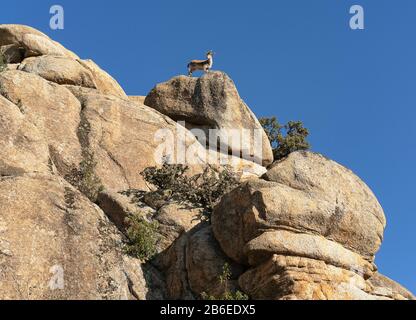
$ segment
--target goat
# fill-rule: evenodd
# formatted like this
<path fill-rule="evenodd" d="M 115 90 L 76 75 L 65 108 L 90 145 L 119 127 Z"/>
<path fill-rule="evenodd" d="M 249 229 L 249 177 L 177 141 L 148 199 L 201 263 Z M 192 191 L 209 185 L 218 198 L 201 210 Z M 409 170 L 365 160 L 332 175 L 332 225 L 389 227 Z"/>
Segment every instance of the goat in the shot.
<path fill-rule="evenodd" d="M 207 54 L 207 60 L 194 60 L 189 63 L 187 67 L 188 67 L 188 76 L 190 76 L 191 77 L 194 71 L 201 70 L 205 72 L 207 72 L 212 68 L 213 64 L 213 57 L 214 53 L 212 51 L 208 51 Z"/>

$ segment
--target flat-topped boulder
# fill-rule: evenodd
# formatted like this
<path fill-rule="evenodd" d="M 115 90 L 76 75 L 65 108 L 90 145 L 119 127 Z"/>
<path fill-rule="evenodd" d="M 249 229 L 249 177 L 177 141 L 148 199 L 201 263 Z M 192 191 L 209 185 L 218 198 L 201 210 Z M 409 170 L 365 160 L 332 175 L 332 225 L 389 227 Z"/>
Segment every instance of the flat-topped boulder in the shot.
<path fill-rule="evenodd" d="M 157 110 L 176 121 L 184 121 L 187 129 L 200 129 L 208 138 L 210 129 L 221 129 L 221 148 L 239 155 L 243 152 L 248 155 L 252 156 L 265 166 L 271 164 L 273 160 L 271 145 L 259 121 L 250 109 L 241 98 L 233 81 L 224 72 L 210 72 L 198 78 L 183 76 L 175 77 L 168 81 L 157 85 L 146 97 L 144 104 Z M 237 130 L 241 135 L 241 141 L 236 141 L 233 145 L 227 137 L 233 135 L 233 130 Z M 254 155 L 255 147 L 260 143 L 262 147 L 262 154 Z M 254 130 L 258 130 L 260 138 L 256 141 Z M 249 130 L 247 135 L 241 134 L 241 129 Z"/>

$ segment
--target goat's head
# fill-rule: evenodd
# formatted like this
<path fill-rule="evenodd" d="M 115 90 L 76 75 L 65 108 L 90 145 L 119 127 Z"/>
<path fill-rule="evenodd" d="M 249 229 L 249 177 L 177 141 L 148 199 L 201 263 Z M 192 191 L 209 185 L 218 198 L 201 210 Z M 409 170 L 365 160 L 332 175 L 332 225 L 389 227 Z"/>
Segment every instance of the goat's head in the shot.
<path fill-rule="evenodd" d="M 207 55 L 208 59 L 210 57 L 212 57 L 214 56 L 214 52 L 211 50 L 209 50 L 206 55 Z"/>

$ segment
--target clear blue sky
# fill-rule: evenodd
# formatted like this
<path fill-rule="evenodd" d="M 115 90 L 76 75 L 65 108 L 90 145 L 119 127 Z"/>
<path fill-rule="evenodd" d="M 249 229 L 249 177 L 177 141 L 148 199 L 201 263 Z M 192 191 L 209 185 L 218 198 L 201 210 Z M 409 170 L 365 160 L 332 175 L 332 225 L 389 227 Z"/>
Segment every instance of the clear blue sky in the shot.
<path fill-rule="evenodd" d="M 40 29 L 84 58 L 92 58 L 117 79 L 129 94 L 145 95 L 154 85 L 186 71 L 186 62 L 192 58 L 201 58 L 209 48 L 217 52 L 214 69 L 226 71 L 236 83 L 242 96 L 258 116 L 277 115 L 281 121 L 302 120 L 310 130 L 313 149 L 351 168 L 371 187 L 384 208 L 388 222 L 383 245 L 377 257 L 377 263 L 381 272 L 391 277 L 416 293 L 415 267 L 416 263 L 416 199 L 415 195 L 416 169 L 416 37 L 416 0 L 354 0 L 323 0 L 217 1 L 182 0 L 172 1 L 110 1 L 68 0 L 46 1 L 21 0 L 1 2 L 0 23 L 16 23 L 27 24 Z M 49 30 L 49 9 L 52 4 L 62 4 L 65 10 L 65 28 L 62 32 Z M 352 31 L 349 27 L 349 7 L 354 4 L 361 4 L 365 10 L 365 31 Z"/>

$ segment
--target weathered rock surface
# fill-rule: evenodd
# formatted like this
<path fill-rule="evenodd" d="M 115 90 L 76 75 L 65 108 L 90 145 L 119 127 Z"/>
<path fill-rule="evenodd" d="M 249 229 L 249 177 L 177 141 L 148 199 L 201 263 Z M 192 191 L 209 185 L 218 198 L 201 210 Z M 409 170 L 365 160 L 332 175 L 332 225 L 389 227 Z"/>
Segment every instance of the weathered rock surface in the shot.
<path fill-rule="evenodd" d="M 243 268 L 228 258 L 222 251 L 212 233 L 211 227 L 204 223 L 199 223 L 187 232 L 183 233 L 168 249 L 160 253 L 152 263 L 165 275 L 166 285 L 166 294 L 168 299 L 199 299 L 204 294 L 216 297 L 220 297 L 224 292 L 224 287 L 220 281 L 220 277 L 223 272 L 224 265 L 229 263 L 231 270 L 231 278 L 228 284 L 229 290 L 234 290 L 239 288 L 237 281 L 239 275 L 243 272 Z"/>
<path fill-rule="evenodd" d="M 79 140 L 77 134 L 80 118 L 81 105 L 71 92 L 66 88 L 47 81 L 36 75 L 20 71 L 5 71 L 0 74 L 0 94 L 16 105 L 20 110 L 25 121 L 34 125 L 44 138 L 44 142 L 49 146 L 51 160 L 62 167 L 66 168 L 81 161 L 81 150 Z M 49 158 L 49 154 L 43 154 L 40 159 Z M 32 168 L 28 167 L 25 171 L 30 172 Z M 48 165 L 47 161 L 44 165 Z M 20 139 L 23 137 L 16 137 Z"/>
<path fill-rule="evenodd" d="M 48 146 L 45 142 L 42 134 L 35 125 L 26 120 L 24 116 L 16 105 L 12 103 L 0 95 L 0 146 L 1 150 L 0 157 L 0 176 L 7 176 L 19 174 L 26 171 L 41 172 L 48 172 Z"/>
<path fill-rule="evenodd" d="M 159 223 L 159 233 L 161 236 L 158 245 L 158 249 L 162 251 L 170 247 L 181 235 L 190 231 L 201 223 L 203 213 L 202 209 L 192 208 L 183 204 L 173 203 L 169 203 L 158 210 L 153 219 Z"/>
<path fill-rule="evenodd" d="M 128 99 L 133 102 L 141 105 L 144 104 L 146 97 L 147 96 L 128 96 Z"/>
<path fill-rule="evenodd" d="M 28 36 L 39 37 L 48 43 L 54 43 L 46 35 L 29 27 L 16 25 L 0 25 L 0 49 L 4 52 L 9 52 L 10 60 L 6 70 L 0 77 L 0 94 L 18 106 L 27 121 L 37 127 L 49 148 L 49 153 L 44 155 L 39 159 L 50 159 L 47 164 L 64 176 L 70 172 L 84 160 L 86 151 L 93 154 L 98 164 L 97 175 L 103 182 L 104 187 L 118 191 L 130 188 L 147 189 L 139 173 L 147 167 L 160 163 L 162 157 L 167 157 L 172 161 L 177 161 L 178 148 L 162 153 L 156 153 L 165 136 L 157 139 L 157 133 L 163 130 L 171 132 L 171 139 L 182 141 L 186 153 L 181 161 L 193 160 L 193 170 L 198 173 L 209 158 L 212 164 L 219 163 L 220 159 L 216 152 L 207 152 L 198 142 L 192 134 L 167 117 L 145 106 L 138 101 L 130 102 L 120 85 L 109 75 L 90 60 L 81 60 L 57 43 L 55 50 L 63 52 L 50 52 L 46 49 L 36 51 L 36 47 L 26 47 L 22 44 Z M 265 168 L 248 161 L 231 157 L 232 166 L 242 179 L 261 175 L 265 172 Z M 165 145 L 174 146 L 176 141 L 165 141 Z M 130 144 L 129 148 L 124 147 L 126 143 Z M 32 168 L 28 167 L 26 171 L 31 172 Z"/>
<path fill-rule="evenodd" d="M 412 293 L 396 282 L 381 274 L 377 272 L 377 273 L 373 274 L 371 278 L 367 281 L 373 286 L 372 294 L 378 296 L 381 300 L 383 297 L 388 299 L 391 298 L 397 300 L 416 300 Z"/>
<path fill-rule="evenodd" d="M 94 82 L 92 73 L 75 60 L 64 57 L 45 55 L 45 56 L 26 58 L 19 67 L 19 70 L 39 75 L 40 76 L 45 79 L 58 84 L 64 84 L 73 85 L 91 88 L 95 88 L 96 87 Z"/>
<path fill-rule="evenodd" d="M 62 86 L 49 82 L 37 75 L 21 71 L 7 71 L 0 74 L 0 93 L 15 105 L 15 109 L 20 108 L 25 121 L 35 126 L 43 136 L 50 151 L 38 157 L 38 161 L 43 159 L 43 166 L 47 167 L 49 158 L 60 173 L 64 176 L 82 161 L 82 153 L 86 150 L 93 153 L 98 164 L 96 173 L 103 183 L 104 187 L 117 191 L 131 188 L 148 189 L 139 173 L 147 167 L 156 165 L 162 162 L 162 157 L 168 155 L 174 162 L 177 153 L 167 154 L 155 154 L 160 142 L 154 139 L 159 130 L 167 130 L 172 133 L 173 138 L 183 139 L 186 148 L 193 146 L 194 152 L 189 155 L 195 163 L 195 170 L 207 161 L 205 149 L 198 143 L 193 135 L 167 117 L 143 105 L 139 105 L 117 97 L 104 95 L 97 90 L 73 86 Z M 234 169 L 244 175 L 260 175 L 264 173 L 264 168 L 253 163 L 236 158 Z M 33 171 L 32 162 L 28 161 L 25 172 Z M 198 160 L 198 154 L 204 155 Z"/>
<path fill-rule="evenodd" d="M 216 209 L 213 216 L 213 225 L 216 236 L 229 256 L 233 257 L 237 261 L 246 262 L 247 257 L 244 251 L 244 246 L 267 229 L 284 229 L 295 232 L 321 236 L 334 241 L 372 261 L 376 252 L 380 246 L 385 225 L 384 213 L 376 198 L 366 185 L 350 171 L 335 163 L 319 155 L 308 152 L 294 152 L 287 158 L 273 166 L 264 177 L 274 181 L 252 180 L 227 195 Z"/>
<path fill-rule="evenodd" d="M 242 288 L 245 292 L 249 292 L 254 299 L 298 300 L 372 300 L 378 298 L 371 295 L 371 285 L 359 274 L 353 271 L 336 267 L 323 261 L 296 256 L 291 256 L 273 255 L 270 259 L 257 267 L 248 271 L 240 277 L 239 282 Z"/>
<path fill-rule="evenodd" d="M 228 258 L 222 251 L 212 232 L 212 227 L 205 227 L 192 235 L 189 239 L 186 249 L 186 268 L 188 275 L 189 288 L 198 296 L 204 293 L 216 297 L 221 297 L 224 290 L 224 286 L 221 282 L 220 277 L 226 264 L 230 265 L 231 277 L 228 289 L 232 291 L 239 287 L 236 281 L 243 271 L 243 268 Z"/>
<path fill-rule="evenodd" d="M 324 237 L 320 236 L 283 230 L 278 230 L 274 231 L 268 231 L 261 234 L 261 235 L 247 243 L 245 247 L 250 265 L 258 265 L 267 260 L 274 254 L 293 256 L 306 257 L 317 260 L 324 261 L 325 263 L 349 270 L 356 268 L 360 268 L 365 275 L 371 275 L 375 269 L 374 266 L 359 255 L 345 248 L 340 244 L 336 242 L 328 240 Z"/>
<path fill-rule="evenodd" d="M 126 219 L 131 215 L 139 215 L 145 217 L 154 215 L 154 210 L 151 208 L 144 205 L 141 207 L 139 207 L 128 197 L 119 193 L 107 190 L 104 190 L 98 194 L 97 203 L 109 218 L 117 227 L 120 231 L 125 232 L 128 226 Z"/>
<path fill-rule="evenodd" d="M 52 40 L 44 34 L 28 26 L 14 25 L 0 25 L 0 51 L 5 57 L 8 64 L 23 64 L 16 66 L 21 70 L 39 75 L 45 79 L 60 84 L 67 84 L 99 89 L 101 93 L 127 99 L 127 96 L 121 87 L 111 76 L 90 60 L 80 60 L 78 56 L 65 48 L 60 44 Z"/>
<path fill-rule="evenodd" d="M 17 45 L 24 50 L 24 57 L 46 55 L 65 56 L 74 59 L 79 59 L 76 55 L 62 46 L 62 45 L 52 40 L 45 34 L 33 28 L 22 25 L 12 25 L 2 24 L 0 27 L 0 47 L 13 44 Z"/>
<path fill-rule="evenodd" d="M 13 64 L 20 63 L 24 58 L 24 49 L 20 48 L 19 46 L 14 44 L 10 44 L 10 45 L 1 46 L 0 48 L 0 52 L 5 60 L 5 62 L 9 64 Z"/>
<path fill-rule="evenodd" d="M 290 212 L 283 213 L 278 217 L 282 221 L 291 220 L 289 216 L 302 216 L 301 228 L 307 228 L 337 242 L 371 260 L 379 248 L 383 238 L 383 232 L 386 225 L 386 221 L 383 210 L 372 192 L 365 183 L 348 169 L 318 154 L 309 152 L 295 152 L 283 161 L 277 163 L 263 176 L 267 180 L 272 181 L 286 186 L 286 191 L 294 190 L 298 194 L 304 195 L 307 202 L 302 204 L 300 199 L 297 203 L 311 211 L 304 213 L 295 208 Z M 285 206 L 277 200 L 274 204 Z M 310 200 L 315 203 L 310 204 Z M 279 210 L 279 206 L 274 208 Z"/>
<path fill-rule="evenodd" d="M 237 262 L 252 267 L 239 280 L 242 288 L 255 299 L 394 299 L 407 296 L 402 291 L 396 290 L 390 294 L 378 294 L 371 281 L 377 270 L 373 262 L 376 253 L 380 247 L 386 222 L 383 211 L 376 198 L 369 188 L 349 170 L 321 155 L 309 152 L 294 152 L 284 159 L 274 164 L 262 179 L 254 179 L 245 183 L 224 197 L 214 211 L 212 219 L 213 229 L 215 235 L 225 253 Z"/>
<path fill-rule="evenodd" d="M 374 257 L 381 243 L 386 222 L 382 209 L 370 189 L 349 170 L 317 154 L 298 151 L 268 168 L 212 150 L 207 151 L 187 129 L 177 124 L 174 120 L 187 120 L 189 128 L 207 130 L 211 128 L 261 129 L 258 121 L 241 99 L 232 81 L 222 72 L 213 72 L 200 78 L 178 77 L 158 86 L 146 97 L 129 97 L 114 79 L 90 60 L 81 60 L 73 53 L 32 27 L 0 24 L 0 52 L 6 57 L 7 67 L 0 75 L 0 277 L 0 299 L 197 299 L 203 293 L 219 297 L 225 288 L 219 279 L 225 264 L 231 265 L 231 278 L 227 285 L 230 290 L 243 290 L 254 299 L 413 299 L 413 295 L 398 284 L 377 272 Z M 200 173 L 208 163 L 215 165 L 225 158 L 244 183 L 224 197 L 213 213 L 212 226 L 201 218 L 202 210 L 166 200 L 160 201 L 150 193 L 139 203 L 118 192 L 130 189 L 150 190 L 139 173 L 148 167 L 157 165 L 167 156 L 173 163 L 185 161 L 190 165 L 190 174 Z M 127 217 L 132 214 L 159 222 L 157 256 L 147 264 L 124 254 L 123 245 Z M 86 183 L 103 184 L 92 201 L 73 187 L 68 176 L 74 172 L 78 175 L 90 156 L 96 165 L 88 168 Z M 263 165 L 272 163 L 270 144 L 262 131 Z M 253 141 L 247 138 L 238 150 L 253 147 Z M 185 154 L 177 153 L 179 146 L 186 150 Z"/>
<path fill-rule="evenodd" d="M 250 292 L 252 298 L 257 299 L 298 300 L 415 300 L 411 293 L 393 281 L 376 272 L 369 278 L 363 275 L 362 270 L 339 268 L 319 260 L 296 256 L 273 255 L 270 259 L 257 267 L 249 270 L 239 278 L 239 283 L 244 292 Z"/>
<path fill-rule="evenodd" d="M 106 95 L 113 95 L 123 99 L 127 99 L 127 96 L 122 88 L 114 78 L 112 77 L 91 60 L 87 59 L 88 60 L 77 60 L 84 68 L 91 72 L 93 76 L 95 87 L 102 93 Z"/>
<path fill-rule="evenodd" d="M 189 132 L 177 125 L 169 118 L 143 105 L 139 105 L 113 96 L 104 95 L 95 90 L 71 86 L 73 87 L 68 87 L 79 100 L 83 107 L 81 115 L 81 124 L 88 128 L 83 132 L 86 136 L 81 146 L 93 153 L 97 162 L 96 173 L 101 180 L 105 188 L 115 191 L 134 189 L 148 190 L 148 187 L 139 173 L 148 167 L 159 165 L 166 156 L 174 162 L 176 161 L 175 149 L 170 153 L 156 153 L 160 143 L 155 137 L 162 129 L 172 133 L 173 139 L 182 139 L 184 145 L 188 147 L 194 145 L 198 149 L 203 149 Z M 195 159 L 195 169 L 206 162 L 203 158 Z M 179 128 L 180 133 L 176 134 Z"/>
<path fill-rule="evenodd" d="M 146 299 L 147 292 L 140 261 L 124 255 L 122 249 L 122 237 L 103 212 L 62 179 L 55 176 L 35 174 L 0 178 L 0 206 L 2 210 L 0 217 L 0 299 Z"/>
<path fill-rule="evenodd" d="M 223 129 L 225 133 L 230 134 L 233 132 L 225 130 L 239 130 L 244 129 L 251 130 L 249 136 L 243 136 L 240 143 L 236 145 L 231 145 L 224 135 L 220 142 L 238 155 L 245 150 L 247 155 L 253 155 L 254 148 L 259 142 L 254 140 L 252 130 L 256 129 L 261 130 L 262 137 L 260 141 L 262 145 L 262 159 L 257 159 L 265 166 L 271 164 L 273 160 L 272 150 L 269 141 L 258 120 L 249 108 L 240 97 L 236 88 L 233 82 L 225 73 L 219 72 L 211 72 L 204 75 L 200 78 L 194 78 L 183 76 L 176 77 L 164 83 L 158 84 L 146 97 L 144 104 L 153 108 L 168 116 L 176 121 L 185 121 L 187 129 L 202 129 L 208 138 L 208 129 Z"/>

